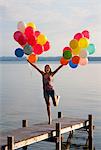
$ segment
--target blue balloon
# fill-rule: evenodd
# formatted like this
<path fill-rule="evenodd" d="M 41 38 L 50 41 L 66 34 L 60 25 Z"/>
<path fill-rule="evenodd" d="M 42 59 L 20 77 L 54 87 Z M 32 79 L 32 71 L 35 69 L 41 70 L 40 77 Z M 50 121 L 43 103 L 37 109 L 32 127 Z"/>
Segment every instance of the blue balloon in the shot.
<path fill-rule="evenodd" d="M 15 55 L 18 57 L 23 57 L 24 53 L 23 49 L 19 48 L 18 47 L 15 51 Z"/>
<path fill-rule="evenodd" d="M 77 68 L 78 64 L 74 64 L 71 59 L 69 62 L 69 66 L 72 68 Z"/>

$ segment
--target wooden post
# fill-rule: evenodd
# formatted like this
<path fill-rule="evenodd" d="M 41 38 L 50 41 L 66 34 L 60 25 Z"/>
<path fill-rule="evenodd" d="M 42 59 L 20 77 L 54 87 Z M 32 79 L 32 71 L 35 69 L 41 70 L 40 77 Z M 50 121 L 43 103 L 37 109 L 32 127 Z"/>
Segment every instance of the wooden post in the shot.
<path fill-rule="evenodd" d="M 24 127 L 28 127 L 28 120 L 22 120 L 22 125 L 23 129 Z M 25 146 L 21 149 L 26 150 L 27 150 L 27 146 Z"/>
<path fill-rule="evenodd" d="M 89 146 L 89 150 L 93 150 L 93 122 L 92 115 L 90 114 L 88 115 L 89 123 L 89 129 L 88 134 Z"/>
<path fill-rule="evenodd" d="M 28 120 L 22 120 L 22 127 L 28 127 Z"/>
<path fill-rule="evenodd" d="M 8 136 L 7 139 L 8 150 L 14 150 L 14 136 Z"/>
<path fill-rule="evenodd" d="M 56 123 L 56 150 L 61 150 L 61 123 Z"/>
<path fill-rule="evenodd" d="M 58 112 L 58 118 L 62 118 L 62 113 L 60 112 Z"/>

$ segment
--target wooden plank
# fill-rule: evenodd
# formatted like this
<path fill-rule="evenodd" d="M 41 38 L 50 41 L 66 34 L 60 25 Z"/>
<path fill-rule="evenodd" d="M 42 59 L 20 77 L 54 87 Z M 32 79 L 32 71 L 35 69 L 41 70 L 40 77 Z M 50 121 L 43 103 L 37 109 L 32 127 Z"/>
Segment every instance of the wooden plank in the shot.
<path fill-rule="evenodd" d="M 84 119 L 72 118 L 62 117 L 64 118 L 61 118 L 53 120 L 52 124 L 50 125 L 46 123 L 36 124 L 35 124 L 30 127 L 26 127 L 17 129 L 10 132 L 10 135 L 15 137 L 15 142 L 14 149 L 17 149 L 34 143 L 44 140 L 53 136 L 56 136 L 56 131 L 55 126 L 57 122 L 59 123 L 60 121 L 61 125 L 61 134 L 83 127 L 89 123 L 88 121 Z M 5 134 L 2 134 L 2 138 L 1 136 L 0 139 L 2 142 L 1 146 L 2 145 L 7 145 L 7 135 L 9 135 L 9 132 Z"/>

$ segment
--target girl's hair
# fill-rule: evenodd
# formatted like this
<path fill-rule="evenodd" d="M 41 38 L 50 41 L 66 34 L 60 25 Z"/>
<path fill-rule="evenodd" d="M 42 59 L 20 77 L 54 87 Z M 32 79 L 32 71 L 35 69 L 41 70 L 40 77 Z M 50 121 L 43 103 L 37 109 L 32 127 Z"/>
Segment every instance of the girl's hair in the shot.
<path fill-rule="evenodd" d="M 48 65 L 45 65 L 44 69 L 45 71 L 47 66 L 48 67 L 50 68 L 50 74 L 52 72 L 51 69 L 52 68 Z"/>

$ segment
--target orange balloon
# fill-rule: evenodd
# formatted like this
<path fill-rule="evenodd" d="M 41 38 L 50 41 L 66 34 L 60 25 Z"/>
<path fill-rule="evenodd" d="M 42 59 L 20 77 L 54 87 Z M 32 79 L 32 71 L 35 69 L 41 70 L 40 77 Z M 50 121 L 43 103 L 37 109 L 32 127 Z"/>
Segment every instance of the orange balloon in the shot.
<path fill-rule="evenodd" d="M 28 61 L 32 63 L 35 63 L 38 59 L 37 55 L 33 54 L 30 54 L 28 57 Z"/>
<path fill-rule="evenodd" d="M 65 57 L 61 57 L 60 62 L 62 65 L 67 65 L 69 61 L 65 59 L 63 58 Z"/>

